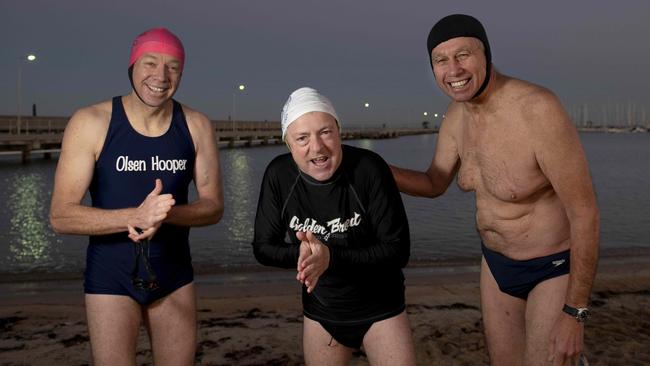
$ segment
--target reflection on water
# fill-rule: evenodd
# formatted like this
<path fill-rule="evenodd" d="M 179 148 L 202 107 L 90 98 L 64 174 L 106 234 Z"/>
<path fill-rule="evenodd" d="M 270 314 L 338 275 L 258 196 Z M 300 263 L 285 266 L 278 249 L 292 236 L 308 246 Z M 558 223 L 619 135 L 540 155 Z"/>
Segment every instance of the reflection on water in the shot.
<path fill-rule="evenodd" d="M 45 271 L 50 275 L 57 272 L 81 273 L 84 267 L 87 236 L 56 236 L 48 226 L 48 209 L 56 162 L 36 160 L 29 164 L 9 164 L 0 160 L 0 180 L 3 184 L 0 194 L 0 274 Z M 645 213 L 650 205 L 650 170 L 646 168 L 650 159 L 650 134 L 581 134 L 590 165 L 601 213 L 601 241 L 603 249 L 634 247 L 650 248 L 650 220 Z M 255 212 L 263 173 L 269 162 L 277 155 L 287 153 L 287 147 L 280 145 L 262 147 L 220 150 L 225 204 L 224 216 L 219 224 L 191 229 L 190 240 L 193 260 L 196 267 L 210 271 L 221 266 L 257 264 L 251 249 Z M 453 182 L 445 194 L 435 199 L 426 199 L 402 195 L 411 231 L 411 260 L 441 260 L 463 258 L 480 258 L 480 244 L 475 228 L 475 196 L 471 193 L 462 193 Z M 418 135 L 394 139 L 345 141 L 346 144 L 372 149 L 383 157 L 388 163 L 408 168 L 423 170 L 429 166 L 434 152 L 437 135 Z M 196 190 L 191 190 L 191 200 L 196 199 Z"/>
<path fill-rule="evenodd" d="M 358 140 L 356 146 L 366 149 L 371 150 L 373 150 L 373 141 L 375 140 L 368 139 Z"/>
<path fill-rule="evenodd" d="M 228 217 L 229 221 L 226 225 L 229 235 L 231 241 L 242 243 L 251 241 L 253 231 L 251 219 L 251 209 L 256 203 L 251 201 L 251 192 L 253 191 L 251 179 L 252 171 L 249 154 L 244 149 L 236 149 L 231 152 L 229 160 L 224 159 L 227 163 L 224 168 L 226 180 L 224 183 L 227 187 L 226 194 L 227 209 L 229 212 Z"/>
<path fill-rule="evenodd" d="M 55 241 L 55 235 L 50 229 L 47 222 L 47 204 L 50 198 L 44 191 L 44 183 L 40 174 L 29 173 L 15 176 L 7 182 L 6 188 L 10 191 L 8 204 L 13 215 L 10 220 L 10 237 L 9 250 L 12 256 L 8 260 L 35 267 L 49 261 L 52 254 L 51 242 Z"/>

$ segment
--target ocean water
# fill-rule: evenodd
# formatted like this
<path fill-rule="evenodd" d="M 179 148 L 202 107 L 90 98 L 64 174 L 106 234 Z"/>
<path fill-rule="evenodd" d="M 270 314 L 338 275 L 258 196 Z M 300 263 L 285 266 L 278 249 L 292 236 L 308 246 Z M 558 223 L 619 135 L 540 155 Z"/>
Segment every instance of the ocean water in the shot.
<path fill-rule="evenodd" d="M 0 161 L 0 275 L 31 275 L 52 277 L 78 277 L 84 272 L 87 237 L 58 235 L 51 230 L 47 219 L 57 159 L 47 161 L 35 156 L 30 164 L 22 165 L 17 157 L 3 157 Z M 601 212 L 601 246 L 604 252 L 611 251 L 624 252 L 634 248 L 644 250 L 650 248 L 650 133 L 606 134 L 602 133 L 582 133 L 581 139 L 588 158 Z M 251 246 L 254 219 L 261 180 L 265 167 L 272 158 L 287 151 L 284 145 L 221 149 L 220 156 L 226 208 L 223 219 L 217 225 L 191 229 L 190 240 L 195 269 L 200 272 L 218 272 L 258 266 L 253 256 Z M 411 261 L 442 262 L 477 260 L 480 256 L 480 243 L 474 227 L 474 194 L 460 191 L 454 183 L 444 195 L 435 199 L 416 198 L 403 195 L 410 226 L 412 243 Z M 343 142 L 376 151 L 390 164 L 423 170 L 429 165 L 438 135 L 418 135 L 384 140 L 357 140 Z M 192 188 L 190 197 L 196 197 L 196 193 Z"/>

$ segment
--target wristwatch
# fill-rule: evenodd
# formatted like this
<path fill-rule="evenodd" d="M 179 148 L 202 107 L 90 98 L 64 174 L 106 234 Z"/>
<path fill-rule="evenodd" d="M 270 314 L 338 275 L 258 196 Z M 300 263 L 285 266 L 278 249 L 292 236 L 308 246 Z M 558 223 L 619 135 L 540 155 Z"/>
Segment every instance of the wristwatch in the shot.
<path fill-rule="evenodd" d="M 579 323 L 583 323 L 587 320 L 590 315 L 590 312 L 588 308 L 575 308 L 566 304 L 565 304 L 562 310 L 566 313 L 574 317 Z"/>

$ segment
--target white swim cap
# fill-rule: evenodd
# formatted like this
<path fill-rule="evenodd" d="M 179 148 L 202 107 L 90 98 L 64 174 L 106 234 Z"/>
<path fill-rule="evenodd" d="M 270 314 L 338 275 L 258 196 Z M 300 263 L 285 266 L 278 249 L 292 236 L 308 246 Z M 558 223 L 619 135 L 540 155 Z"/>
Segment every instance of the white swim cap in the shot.
<path fill-rule="evenodd" d="M 282 138 L 285 139 L 286 131 L 289 125 L 305 113 L 314 112 L 314 111 L 328 113 L 334 117 L 340 129 L 339 119 L 333 106 L 330 100 L 321 94 L 315 89 L 307 87 L 303 87 L 296 90 L 290 95 L 281 112 L 281 120 Z"/>

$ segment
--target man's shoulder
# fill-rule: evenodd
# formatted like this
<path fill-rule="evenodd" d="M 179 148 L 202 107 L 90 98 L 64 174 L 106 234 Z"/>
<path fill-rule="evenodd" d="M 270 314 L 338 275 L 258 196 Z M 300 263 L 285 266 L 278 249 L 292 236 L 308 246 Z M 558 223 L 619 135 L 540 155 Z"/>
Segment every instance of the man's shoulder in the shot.
<path fill-rule="evenodd" d="M 290 153 L 284 153 L 277 156 L 270 161 L 265 170 L 264 177 L 264 181 L 269 185 L 278 187 L 280 189 L 283 187 L 288 187 L 290 182 L 294 181 L 299 173 L 297 168 Z"/>
<path fill-rule="evenodd" d="M 461 114 L 463 110 L 463 103 L 461 102 L 451 101 L 448 106 L 446 112 L 443 117 L 443 122 L 444 122 L 450 118 L 453 120 L 453 119 Z"/>
<path fill-rule="evenodd" d="M 68 124 L 67 128 L 93 131 L 98 130 L 107 129 L 110 122 L 112 111 L 112 100 L 107 100 L 81 108 L 74 112 Z"/>
<path fill-rule="evenodd" d="M 509 77 L 504 84 L 504 94 L 507 99 L 514 100 L 520 103 L 523 107 L 528 108 L 536 105 L 548 103 L 558 103 L 558 98 L 552 91 L 545 87 L 528 81 Z"/>
<path fill-rule="evenodd" d="M 463 104 L 464 103 L 452 101 L 448 106 L 445 114 L 444 114 L 440 123 L 439 131 L 439 136 L 455 136 L 461 133 L 462 127 L 462 121 L 465 116 Z"/>
<path fill-rule="evenodd" d="M 205 114 L 198 111 L 182 103 L 180 103 L 187 122 L 189 124 L 195 127 L 200 128 L 207 128 L 210 124 L 210 120 Z"/>
<path fill-rule="evenodd" d="M 359 163 L 370 164 L 378 164 L 385 163 L 384 159 L 377 153 L 371 150 L 359 147 L 357 147 L 345 144 L 342 144 L 342 150 L 344 155 L 344 159 L 349 158 L 348 160 L 353 161 L 357 164 Z"/>
<path fill-rule="evenodd" d="M 216 144 L 216 139 L 213 138 L 215 132 L 212 123 L 208 117 L 204 114 L 184 104 L 180 103 L 190 134 L 195 144 L 200 144 L 205 143 L 211 140 Z"/>
<path fill-rule="evenodd" d="M 62 146 L 62 159 L 69 159 L 74 156 L 78 157 L 85 153 L 97 155 L 100 151 L 109 129 L 112 111 L 112 100 L 105 101 L 81 108 L 74 113 L 66 126 Z M 73 151 L 72 155 L 64 152 Z"/>
<path fill-rule="evenodd" d="M 525 117 L 526 125 L 532 128 L 531 132 L 538 136 L 542 133 L 558 130 L 556 127 L 561 126 L 563 131 L 569 121 L 563 106 L 559 99 L 552 91 L 545 87 L 525 81 L 516 79 L 512 79 L 512 83 L 510 92 L 512 99 L 515 103 L 511 103 L 520 113 L 519 115 Z"/>
<path fill-rule="evenodd" d="M 360 179 L 365 180 L 372 180 L 383 175 L 389 170 L 388 165 L 384 159 L 380 155 L 373 151 L 367 149 L 346 145 L 342 145 L 343 151 L 343 161 L 345 165 L 345 169 L 350 173 L 356 177 L 356 180 Z"/>
<path fill-rule="evenodd" d="M 295 166 L 291 153 L 287 152 L 288 153 L 283 153 L 275 157 L 271 160 L 267 166 L 267 172 L 271 173 L 275 173 L 280 175 L 284 174 L 289 170 L 294 170 Z"/>

